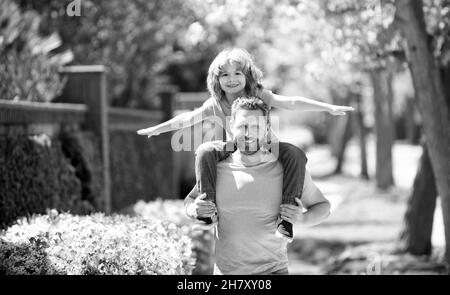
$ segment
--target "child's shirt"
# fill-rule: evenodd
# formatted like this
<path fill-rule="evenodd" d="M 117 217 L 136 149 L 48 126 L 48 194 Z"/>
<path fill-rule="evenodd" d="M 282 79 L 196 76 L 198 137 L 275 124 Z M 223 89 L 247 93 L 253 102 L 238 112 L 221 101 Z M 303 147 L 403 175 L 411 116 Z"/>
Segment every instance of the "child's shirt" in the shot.
<path fill-rule="evenodd" d="M 231 109 L 231 105 L 226 99 L 222 99 L 220 102 L 216 99 L 214 97 L 210 97 L 205 101 L 201 107 L 202 117 L 213 124 L 213 128 L 210 129 L 205 136 L 203 142 L 217 140 L 225 141 L 227 140 L 231 140 L 232 138 L 230 127 Z M 258 97 L 261 99 L 268 105 L 269 109 L 271 108 L 271 98 L 270 91 L 264 92 L 259 90 Z"/>

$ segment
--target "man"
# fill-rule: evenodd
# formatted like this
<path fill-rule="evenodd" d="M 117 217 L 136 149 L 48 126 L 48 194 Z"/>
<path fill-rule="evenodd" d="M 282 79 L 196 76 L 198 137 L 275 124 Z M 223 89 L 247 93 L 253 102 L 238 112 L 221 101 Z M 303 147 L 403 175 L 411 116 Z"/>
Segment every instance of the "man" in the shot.
<path fill-rule="evenodd" d="M 264 102 L 254 97 L 242 97 L 235 100 L 232 106 L 230 125 L 231 130 L 237 149 L 231 156 L 217 164 L 216 197 L 216 204 L 210 201 L 204 201 L 205 194 L 198 196 L 187 196 L 185 200 L 186 214 L 192 218 L 203 217 L 211 217 L 217 213 L 218 219 L 215 248 L 216 262 L 214 274 L 288 274 L 287 241 L 275 236 L 277 221 L 280 215 L 284 220 L 305 226 L 318 224 L 328 217 L 330 210 L 330 204 L 320 191 L 313 183 L 310 174 L 305 170 L 304 179 L 298 179 L 304 184 L 301 199 L 296 198 L 298 205 L 281 205 L 283 177 L 282 167 L 273 154 L 266 149 L 265 141 L 267 137 L 267 121 L 268 109 Z"/>

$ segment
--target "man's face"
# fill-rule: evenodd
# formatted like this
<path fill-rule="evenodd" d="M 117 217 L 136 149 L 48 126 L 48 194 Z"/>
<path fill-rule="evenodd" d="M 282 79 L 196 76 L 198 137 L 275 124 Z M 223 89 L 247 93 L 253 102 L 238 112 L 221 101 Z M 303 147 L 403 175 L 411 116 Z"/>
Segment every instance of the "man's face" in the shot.
<path fill-rule="evenodd" d="M 252 110 L 238 109 L 235 113 L 235 115 L 231 122 L 231 130 L 233 137 L 237 144 L 237 148 L 242 152 L 246 154 L 252 154 L 256 152 L 260 149 L 261 145 L 265 138 L 266 134 L 266 126 L 267 128 L 266 118 L 261 110 Z"/>

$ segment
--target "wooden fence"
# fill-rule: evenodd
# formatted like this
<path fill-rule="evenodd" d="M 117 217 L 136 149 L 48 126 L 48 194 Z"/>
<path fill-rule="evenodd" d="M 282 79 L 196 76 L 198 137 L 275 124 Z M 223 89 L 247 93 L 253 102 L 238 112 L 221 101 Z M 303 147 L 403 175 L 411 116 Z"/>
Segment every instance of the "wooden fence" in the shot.
<path fill-rule="evenodd" d="M 104 66 L 71 66 L 63 69 L 60 74 L 68 79 L 61 96 L 56 99 L 51 103 L 25 102 L 20 101 L 0 100 L 0 135 L 12 126 L 18 125 L 26 128 L 28 134 L 44 132 L 50 135 L 57 134 L 62 127 L 69 125 L 75 125 L 84 130 L 90 131 L 99 139 L 102 168 L 102 177 L 104 202 L 105 206 L 104 211 L 109 214 L 115 209 L 112 205 L 111 180 L 110 153 L 110 133 L 117 131 L 133 131 L 137 138 L 136 130 L 147 127 L 168 119 L 173 116 L 175 91 L 170 87 L 163 88 L 160 94 L 162 105 L 160 110 L 148 111 L 108 107 L 108 90 Z M 166 186 L 175 189 L 168 194 L 177 195 L 177 180 L 173 177 L 166 180 L 171 183 Z M 166 163 L 173 165 L 173 158 L 163 157 Z M 164 141 L 169 143 L 165 150 L 170 151 L 170 140 Z"/>

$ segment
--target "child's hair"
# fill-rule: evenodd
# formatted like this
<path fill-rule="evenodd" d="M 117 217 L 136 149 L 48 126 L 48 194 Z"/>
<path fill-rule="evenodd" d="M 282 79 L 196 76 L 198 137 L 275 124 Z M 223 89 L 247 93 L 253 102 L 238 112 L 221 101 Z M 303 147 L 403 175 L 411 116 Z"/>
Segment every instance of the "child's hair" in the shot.
<path fill-rule="evenodd" d="M 240 109 L 251 110 L 260 110 L 262 111 L 264 116 L 268 116 L 269 110 L 269 109 L 266 103 L 262 100 L 256 97 L 250 96 L 248 97 L 240 97 L 235 100 L 232 104 L 231 109 L 231 116 L 234 117 L 235 115 L 236 110 Z"/>
<path fill-rule="evenodd" d="M 263 75 L 261 70 L 254 63 L 251 55 L 246 50 L 239 48 L 227 48 L 218 54 L 209 67 L 207 79 L 207 86 L 211 96 L 220 101 L 221 99 L 225 98 L 225 92 L 220 88 L 219 77 L 224 66 L 228 64 L 236 66 L 245 75 L 246 81 L 245 89 L 246 95 L 252 96 L 256 96 L 257 90 L 262 88 L 260 81 Z"/>

